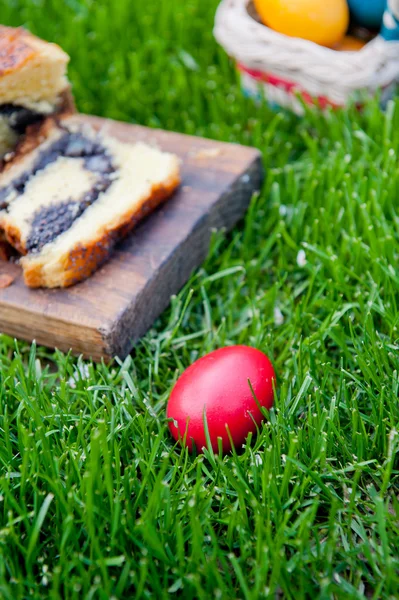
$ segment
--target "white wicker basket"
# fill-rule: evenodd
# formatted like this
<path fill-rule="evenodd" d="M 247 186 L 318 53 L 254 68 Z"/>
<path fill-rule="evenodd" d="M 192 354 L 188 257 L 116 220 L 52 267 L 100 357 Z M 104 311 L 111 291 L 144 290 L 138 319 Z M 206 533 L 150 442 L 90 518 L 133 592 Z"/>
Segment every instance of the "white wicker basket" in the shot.
<path fill-rule="evenodd" d="M 357 52 L 339 52 L 302 39 L 289 37 L 272 30 L 258 21 L 252 3 L 248 0 L 222 0 L 216 14 L 214 35 L 230 56 L 234 58 L 241 73 L 244 91 L 252 95 L 258 95 L 263 92 L 270 102 L 290 108 L 299 114 L 303 113 L 303 106 L 298 97 L 298 93 L 305 102 L 320 105 L 344 106 L 351 97 L 359 101 L 367 94 L 373 93 L 378 89 L 382 89 L 385 95 L 389 95 L 399 78 L 399 42 L 385 40 L 379 35 Z"/>

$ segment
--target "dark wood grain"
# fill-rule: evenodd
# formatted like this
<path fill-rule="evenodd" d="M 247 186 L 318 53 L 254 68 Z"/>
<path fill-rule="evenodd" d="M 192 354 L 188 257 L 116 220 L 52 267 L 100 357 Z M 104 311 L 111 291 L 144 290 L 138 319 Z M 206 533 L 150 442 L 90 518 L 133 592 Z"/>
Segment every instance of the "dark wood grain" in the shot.
<path fill-rule="evenodd" d="M 212 229 L 222 228 L 230 229 L 244 213 L 253 193 L 261 186 L 262 172 L 260 153 L 255 149 L 131 125 L 82 115 L 81 120 L 104 130 L 110 135 L 129 142 L 141 140 L 177 154 L 182 158 L 182 185 L 172 198 L 134 230 L 127 240 L 118 246 L 112 258 L 88 280 L 69 289 L 57 290 L 29 290 L 24 286 L 19 266 L 0 261 L 0 274 L 10 274 L 14 279 L 13 283 L 0 291 L 0 332 L 66 351 L 70 349 L 74 352 L 98 360 L 127 355 L 136 341 L 143 335 L 169 303 L 171 295 L 177 293 L 207 254 Z"/>

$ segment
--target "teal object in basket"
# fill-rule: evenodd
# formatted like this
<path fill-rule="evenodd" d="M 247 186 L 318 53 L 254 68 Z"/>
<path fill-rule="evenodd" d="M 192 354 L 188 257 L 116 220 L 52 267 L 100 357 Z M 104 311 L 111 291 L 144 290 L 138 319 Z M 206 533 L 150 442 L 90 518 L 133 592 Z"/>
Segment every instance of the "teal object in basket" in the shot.
<path fill-rule="evenodd" d="M 383 23 L 381 31 L 381 35 L 385 40 L 399 42 L 399 0 L 388 0 L 388 5 L 383 17 Z"/>
<path fill-rule="evenodd" d="M 358 24 L 371 29 L 380 29 L 382 23 L 383 15 L 387 5 L 387 0 L 348 0 L 348 4 L 352 15 Z"/>

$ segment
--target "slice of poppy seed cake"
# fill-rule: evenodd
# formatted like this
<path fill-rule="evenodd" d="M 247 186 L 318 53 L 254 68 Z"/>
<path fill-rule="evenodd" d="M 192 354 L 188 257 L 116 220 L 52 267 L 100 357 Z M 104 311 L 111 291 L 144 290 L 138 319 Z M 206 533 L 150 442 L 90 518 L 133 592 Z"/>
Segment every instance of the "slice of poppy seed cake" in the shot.
<path fill-rule="evenodd" d="M 50 114 L 68 114 L 74 111 L 73 99 L 66 73 L 69 56 L 57 45 L 43 41 L 22 28 L 14 28 L 0 25 L 0 159 L 7 159 L 24 135 L 29 125 L 42 121 Z M 0 169 L 4 166 L 0 162 Z"/>
<path fill-rule="evenodd" d="M 71 117 L 64 120 L 45 131 L 45 140 L 35 149 L 21 156 L 0 175 L 0 225 L 9 243 L 23 255 L 21 260 L 25 282 L 30 287 L 66 287 L 89 277 L 109 256 L 116 242 L 125 235 L 145 216 L 170 195 L 180 182 L 178 157 L 141 143 L 131 144 L 122 142 L 80 125 Z"/>

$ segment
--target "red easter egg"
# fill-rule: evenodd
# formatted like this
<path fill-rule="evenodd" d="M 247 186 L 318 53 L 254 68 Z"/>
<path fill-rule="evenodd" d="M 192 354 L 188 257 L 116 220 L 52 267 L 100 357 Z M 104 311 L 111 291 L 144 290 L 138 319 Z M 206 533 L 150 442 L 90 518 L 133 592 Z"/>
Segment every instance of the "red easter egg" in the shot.
<path fill-rule="evenodd" d="M 172 391 L 167 407 L 167 416 L 170 430 L 175 440 L 182 440 L 186 433 L 186 443 L 191 451 L 193 440 L 198 451 L 206 445 L 204 422 L 204 409 L 213 450 L 218 451 L 218 436 L 222 439 L 223 451 L 231 450 L 231 446 L 226 427 L 227 426 L 236 449 L 242 445 L 249 432 L 256 432 L 256 426 L 261 424 L 264 417 L 258 405 L 269 409 L 273 406 L 274 394 L 273 383 L 275 379 L 274 369 L 268 358 L 259 350 L 245 346 L 231 346 L 214 351 L 196 361 L 181 375 Z"/>

